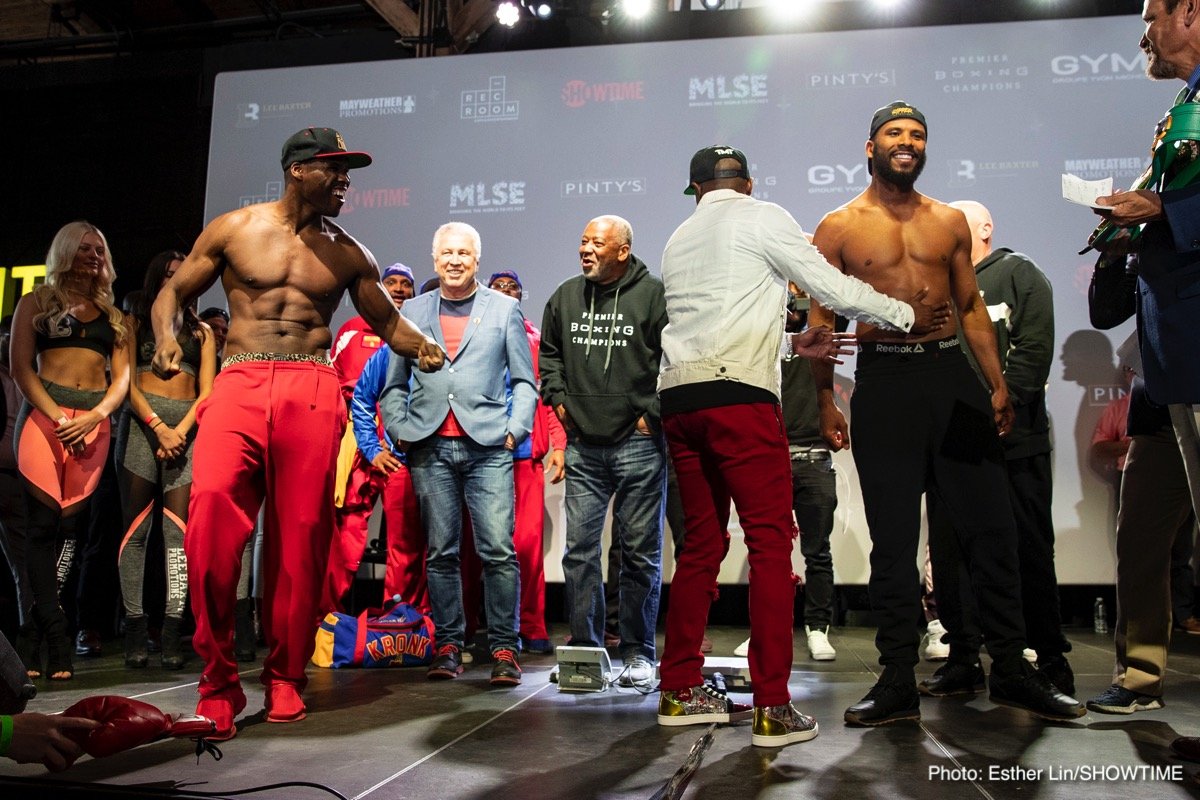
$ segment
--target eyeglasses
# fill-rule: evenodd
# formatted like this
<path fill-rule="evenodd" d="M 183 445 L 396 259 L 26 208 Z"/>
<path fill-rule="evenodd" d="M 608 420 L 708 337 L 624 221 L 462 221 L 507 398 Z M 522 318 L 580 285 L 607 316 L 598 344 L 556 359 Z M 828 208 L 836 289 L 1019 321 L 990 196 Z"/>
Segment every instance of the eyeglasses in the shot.
<path fill-rule="evenodd" d="M 491 283 L 491 288 L 498 291 L 516 290 L 520 291 L 521 287 L 516 282 L 503 280 L 499 280 Z"/>

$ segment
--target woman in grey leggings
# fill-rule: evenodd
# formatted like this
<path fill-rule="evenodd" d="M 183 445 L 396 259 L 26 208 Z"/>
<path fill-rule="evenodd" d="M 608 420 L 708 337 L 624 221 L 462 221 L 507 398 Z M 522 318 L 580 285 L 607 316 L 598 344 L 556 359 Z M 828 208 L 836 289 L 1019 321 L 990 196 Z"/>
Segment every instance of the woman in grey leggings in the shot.
<path fill-rule="evenodd" d="M 183 352 L 181 371 L 165 380 L 155 375 L 150 366 L 156 347 L 149 312 L 158 293 L 185 257 L 177 251 L 166 251 L 155 256 L 148 267 L 142 293 L 129 320 L 134 335 L 129 337 L 130 398 L 118 425 L 116 454 L 127 526 L 117 561 L 126 615 L 125 665 L 133 669 L 147 666 L 147 618 L 143 604 L 146 545 L 154 520 L 155 502 L 160 493 L 167 594 L 162 634 L 162 666 L 170 670 L 183 667 L 180 630 L 187 590 L 187 569 L 183 546 L 191 482 L 191 444 L 195 434 L 196 408 L 211 390 L 216 369 L 215 340 L 210 329 L 189 308 L 178 340 Z"/>

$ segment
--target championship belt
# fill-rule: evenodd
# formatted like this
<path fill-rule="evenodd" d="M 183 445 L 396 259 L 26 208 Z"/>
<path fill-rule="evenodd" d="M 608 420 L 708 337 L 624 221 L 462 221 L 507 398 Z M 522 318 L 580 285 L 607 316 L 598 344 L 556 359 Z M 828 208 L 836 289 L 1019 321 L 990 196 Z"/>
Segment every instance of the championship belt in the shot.
<path fill-rule="evenodd" d="M 1151 164 L 1133 184 L 1130 190 L 1154 189 L 1159 192 L 1188 187 L 1200 174 L 1200 104 L 1193 102 L 1182 102 L 1172 107 L 1158 124 L 1151 148 Z M 1087 246 L 1081 253 L 1104 244 L 1123 234 L 1132 240 L 1140 236 L 1143 225 L 1125 228 L 1106 220 L 1099 225 L 1089 237 Z M 1186 88 L 1180 97 L 1188 94 Z"/>

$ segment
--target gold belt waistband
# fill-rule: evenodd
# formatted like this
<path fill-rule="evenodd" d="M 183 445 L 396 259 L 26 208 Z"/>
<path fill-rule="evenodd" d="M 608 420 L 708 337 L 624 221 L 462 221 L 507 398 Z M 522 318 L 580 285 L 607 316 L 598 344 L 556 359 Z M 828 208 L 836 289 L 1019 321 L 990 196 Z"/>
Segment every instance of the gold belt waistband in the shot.
<path fill-rule="evenodd" d="M 226 357 L 222 363 L 222 369 L 239 363 L 258 362 L 294 362 L 311 363 L 331 367 L 332 363 L 328 356 L 297 353 L 263 353 L 245 352 Z"/>

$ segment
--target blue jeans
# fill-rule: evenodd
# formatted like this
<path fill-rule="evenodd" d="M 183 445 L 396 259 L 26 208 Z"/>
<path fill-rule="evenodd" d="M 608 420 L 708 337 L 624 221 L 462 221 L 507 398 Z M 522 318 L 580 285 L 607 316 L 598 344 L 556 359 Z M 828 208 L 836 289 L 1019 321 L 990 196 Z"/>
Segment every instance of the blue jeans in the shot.
<path fill-rule="evenodd" d="M 791 460 L 793 507 L 800 533 L 800 547 L 805 560 L 804 613 L 805 624 L 814 629 L 828 627 L 832 621 L 834 577 L 830 540 L 834 525 L 834 513 L 837 505 L 836 484 L 836 471 L 828 453 L 811 461 Z"/>
<path fill-rule="evenodd" d="M 567 479 L 565 493 L 566 532 L 563 562 L 565 598 L 572 643 L 583 646 L 602 646 L 605 616 L 601 563 L 602 537 L 609 501 L 613 500 L 613 546 L 621 549 L 619 620 L 622 656 L 641 654 L 652 660 L 656 658 L 655 631 L 661 587 L 662 535 L 666 479 L 664 442 L 660 435 L 645 436 L 634 433 L 616 445 L 592 445 L 570 438 L 566 453 Z"/>
<path fill-rule="evenodd" d="M 433 436 L 412 445 L 406 456 L 427 536 L 426 570 L 437 646 L 448 645 L 463 647 L 465 621 L 463 608 L 460 557 L 463 505 L 467 507 L 473 527 L 475 548 L 482 564 L 489 645 L 492 651 L 502 648 L 517 650 L 517 602 L 520 578 L 513 541 L 514 517 L 514 495 L 511 452 L 500 446 L 484 447 L 466 437 Z"/>

